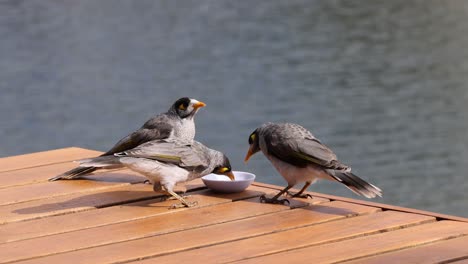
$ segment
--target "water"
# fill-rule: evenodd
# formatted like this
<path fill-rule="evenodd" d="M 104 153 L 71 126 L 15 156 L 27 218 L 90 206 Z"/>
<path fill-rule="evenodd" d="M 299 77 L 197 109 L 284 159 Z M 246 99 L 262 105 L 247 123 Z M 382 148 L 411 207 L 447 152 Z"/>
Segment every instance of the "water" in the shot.
<path fill-rule="evenodd" d="M 139 126 L 153 114 L 165 111 L 176 98 L 190 96 L 208 104 L 197 116 L 197 139 L 228 154 L 235 169 L 255 172 L 261 182 L 285 185 L 284 181 L 262 155 L 255 155 L 247 166 L 242 161 L 247 149 L 247 136 L 261 123 L 269 121 L 290 121 L 302 124 L 336 152 L 340 160 L 353 166 L 353 171 L 384 190 L 384 198 L 375 201 L 468 217 L 468 122 L 468 4 L 464 1 L 273 1 L 58 1 L 4 1 L 0 1 L 0 157 L 71 146 L 77 146 L 105 151 L 119 139 Z M 320 182 L 309 190 L 358 198 L 340 184 Z"/>

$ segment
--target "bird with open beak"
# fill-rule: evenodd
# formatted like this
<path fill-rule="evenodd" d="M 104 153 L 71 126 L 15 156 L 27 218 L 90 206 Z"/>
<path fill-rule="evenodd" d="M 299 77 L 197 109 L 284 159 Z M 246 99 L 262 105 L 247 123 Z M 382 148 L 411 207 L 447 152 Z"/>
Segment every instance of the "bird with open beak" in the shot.
<path fill-rule="evenodd" d="M 216 150 L 210 149 L 199 142 L 194 140 L 189 142 L 177 139 L 163 139 L 150 141 L 132 149 L 106 156 L 80 160 L 80 167 L 90 167 L 111 169 L 126 167 L 143 175 L 149 179 L 153 184 L 154 191 L 162 191 L 179 200 L 182 204 L 175 204 L 170 208 L 190 207 L 196 205 L 196 202 L 190 202 L 176 193 L 173 189 L 177 183 L 185 182 L 212 173 L 224 175 L 233 180 L 235 179 L 232 170 L 229 159 L 222 153 Z"/>
<path fill-rule="evenodd" d="M 266 123 L 259 127 L 249 135 L 249 149 L 245 158 L 245 163 L 249 160 L 251 156 L 260 151 L 262 152 L 287 182 L 287 186 L 272 198 L 261 196 L 261 202 L 272 203 L 289 203 L 288 199 L 279 199 L 279 197 L 285 193 L 289 193 L 288 190 L 298 183 L 305 183 L 301 190 L 292 196 L 295 197 L 306 197 L 310 195 L 302 194 L 308 187 L 318 179 L 324 179 L 341 183 L 357 194 L 369 198 L 373 198 L 377 196 L 382 196 L 382 191 L 377 187 L 360 178 L 351 172 L 351 168 L 337 160 L 336 156 L 331 150 L 312 135 L 312 133 L 300 125 L 291 123 Z"/>
<path fill-rule="evenodd" d="M 139 129 L 123 138 L 119 141 L 109 150 L 100 156 L 107 156 L 134 148 L 148 141 L 160 139 L 178 139 L 186 141 L 193 141 L 195 134 L 195 124 L 194 119 L 195 115 L 200 108 L 205 106 L 205 103 L 187 97 L 183 97 L 174 102 L 167 112 L 155 116 L 145 122 L 143 126 Z M 49 181 L 52 181 L 64 179 L 73 179 L 90 173 L 100 168 L 97 167 L 85 167 L 81 166 L 68 171 L 49 179 Z"/>

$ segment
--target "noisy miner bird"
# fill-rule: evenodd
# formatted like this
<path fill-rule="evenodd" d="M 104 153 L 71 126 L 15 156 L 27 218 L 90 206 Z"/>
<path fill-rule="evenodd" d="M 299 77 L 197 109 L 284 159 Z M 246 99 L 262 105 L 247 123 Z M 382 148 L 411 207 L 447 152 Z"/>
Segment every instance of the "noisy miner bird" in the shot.
<path fill-rule="evenodd" d="M 377 196 L 382 196 L 382 191 L 377 187 L 363 180 L 351 172 L 351 168 L 337 160 L 336 156 L 331 150 L 312 135 L 312 133 L 300 125 L 291 123 L 266 123 L 259 127 L 251 133 L 248 141 L 250 146 L 244 161 L 247 162 L 251 156 L 261 150 L 277 170 L 288 183 L 287 187 L 282 190 L 272 198 L 261 197 L 261 202 L 272 203 L 289 203 L 288 199 L 279 199 L 279 197 L 285 193 L 289 193 L 288 190 L 298 183 L 305 182 L 303 188 L 298 192 L 291 196 L 304 198 L 310 195 L 304 195 L 303 192 L 313 183 L 318 179 L 323 179 L 340 182 L 347 186 L 351 190 L 357 194 L 369 198 L 373 198 Z"/>
<path fill-rule="evenodd" d="M 187 141 L 193 140 L 195 135 L 195 127 L 194 118 L 199 108 L 204 107 L 205 103 L 186 97 L 184 97 L 179 99 L 174 103 L 172 105 L 166 113 L 158 114 L 150 119 L 139 129 L 123 138 L 119 141 L 109 150 L 100 156 L 107 156 L 134 148 L 141 144 L 149 141 L 158 139 L 175 138 Z M 78 167 L 59 175 L 49 179 L 49 181 L 53 181 L 63 179 L 72 179 L 92 172 L 98 169 L 97 167 L 90 166 L 88 167 Z"/>
<path fill-rule="evenodd" d="M 179 200 L 181 204 L 173 205 L 173 208 L 196 206 L 196 202 L 189 202 L 172 190 L 177 183 L 188 181 L 212 173 L 225 175 L 234 181 L 234 177 L 229 160 L 223 153 L 209 148 L 197 141 L 193 140 L 188 142 L 183 140 L 175 139 L 163 139 L 150 141 L 132 149 L 106 156 L 80 160 L 80 167 L 107 168 L 111 169 L 125 167 L 142 174 L 152 182 L 154 191 L 163 191 Z"/>

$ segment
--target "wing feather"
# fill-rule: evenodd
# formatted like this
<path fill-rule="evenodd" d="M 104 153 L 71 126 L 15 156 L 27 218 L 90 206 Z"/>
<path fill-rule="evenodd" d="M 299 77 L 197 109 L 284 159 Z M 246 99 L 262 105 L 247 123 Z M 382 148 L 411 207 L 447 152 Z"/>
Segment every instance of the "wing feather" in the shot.
<path fill-rule="evenodd" d="M 264 132 L 265 141 L 269 153 L 284 161 L 299 167 L 304 167 L 311 163 L 319 165 L 327 169 L 347 169 L 348 167 L 337 160 L 336 156 L 331 149 L 324 145 L 303 127 L 294 124 L 284 124 L 286 125 L 274 127 L 273 129 L 269 128 L 265 134 Z"/>
<path fill-rule="evenodd" d="M 155 140 L 143 144 L 133 149 L 114 154 L 117 156 L 126 156 L 130 157 L 151 159 L 161 161 L 159 162 L 171 163 L 187 169 L 206 167 L 208 163 L 207 158 L 204 154 L 204 146 L 195 141 L 190 143 L 168 140 Z"/>
<path fill-rule="evenodd" d="M 144 143 L 151 141 L 151 140 L 164 139 L 169 137 L 172 131 L 172 126 L 166 123 L 158 125 L 158 129 L 142 128 L 128 135 L 117 142 L 115 146 L 110 149 L 110 150 L 103 154 L 103 156 L 110 155 L 115 153 L 122 152 L 127 150 L 132 149 Z"/>

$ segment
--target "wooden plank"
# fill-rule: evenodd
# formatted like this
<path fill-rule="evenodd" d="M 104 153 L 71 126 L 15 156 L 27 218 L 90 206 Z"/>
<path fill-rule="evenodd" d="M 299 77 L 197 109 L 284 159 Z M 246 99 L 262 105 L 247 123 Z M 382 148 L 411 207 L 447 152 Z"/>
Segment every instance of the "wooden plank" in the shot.
<path fill-rule="evenodd" d="M 313 192 L 304 192 L 309 194 L 314 197 L 319 197 L 328 199 L 334 201 L 342 201 L 351 203 L 355 203 L 369 206 L 378 207 L 385 209 L 390 210 L 405 212 L 426 215 L 435 217 L 442 220 L 442 219 L 458 221 L 464 222 L 468 222 L 468 218 L 463 217 L 444 214 L 437 213 L 433 212 L 410 208 L 403 207 L 380 203 L 365 200 L 361 200 L 332 195 Z M 283 188 L 279 186 L 263 183 L 256 182 L 252 184 L 260 187 L 269 188 L 273 190 L 279 190 Z"/>
<path fill-rule="evenodd" d="M 167 205 L 170 201 L 163 204 L 159 198 L 157 199 L 146 200 L 138 202 L 104 208 L 97 210 L 90 210 L 69 214 L 55 216 L 29 221 L 18 222 L 0 225 L 0 243 L 16 241 L 49 235 L 68 232 L 95 227 L 141 219 L 152 216 L 175 212 L 172 210 L 168 210 Z M 231 199 L 254 197 L 263 194 L 264 188 L 252 186 L 249 190 L 240 194 L 225 195 L 217 194 L 207 191 L 198 192 L 197 195 L 211 196 L 221 198 L 209 200 L 213 203 L 218 201 L 223 202 L 231 201 Z M 201 181 L 195 180 L 188 184 L 187 189 L 192 190 L 200 186 Z M 329 202 L 325 199 L 313 199 L 311 203 Z M 195 195 L 194 200 L 199 199 Z M 201 202 L 208 202 L 206 199 Z M 204 205 L 199 202 L 199 206 Z"/>
<path fill-rule="evenodd" d="M 352 261 L 346 262 L 347 264 L 358 263 L 374 264 L 389 263 L 432 263 L 451 262 L 451 260 L 457 259 L 468 258 L 468 236 L 463 236 L 463 237 L 441 241 L 435 243 L 402 250 L 395 251 L 388 253 L 359 259 Z"/>
<path fill-rule="evenodd" d="M 59 174 L 76 167 L 76 163 L 70 162 L 54 164 L 31 168 L 21 169 L 0 173 L 0 189 L 10 188 L 13 187 L 48 182 L 48 179 Z M 130 180 L 124 180 L 120 177 L 113 179 L 114 174 L 110 173 L 128 173 L 130 176 L 132 182 L 136 175 L 141 177 L 141 181 L 147 180 L 145 177 L 129 170 L 102 170 L 97 173 L 83 177 L 82 179 L 96 180 L 101 181 L 126 181 L 130 182 Z"/>
<path fill-rule="evenodd" d="M 368 235 L 420 224 L 435 221 L 435 218 L 419 215 L 390 211 L 378 213 L 315 225 L 283 232 L 276 232 L 272 234 L 211 246 L 169 255 L 154 259 L 161 263 L 185 262 L 192 259 L 200 263 L 210 263 L 231 262 L 253 257 L 265 255 L 319 244 L 323 244 L 355 237 Z M 330 202 L 333 203 L 342 203 L 340 202 Z"/>
<path fill-rule="evenodd" d="M 45 199 L 15 204 L 0 206 L 0 224 L 34 219 L 43 217 L 75 212 L 82 211 L 124 202 L 133 201 L 140 199 L 160 196 L 161 194 L 155 193 L 150 185 L 138 184 L 133 185 L 116 186 L 115 188 L 110 188 L 103 190 L 97 190 L 86 193 L 77 193 L 69 195 L 60 196 L 49 199 Z"/>
<path fill-rule="evenodd" d="M 274 262 L 301 263 L 313 259 L 315 263 L 330 263 L 341 262 L 358 258 L 416 246 L 423 244 L 444 240 L 468 234 L 468 224 L 461 222 L 444 220 L 433 223 L 426 224 L 394 231 L 347 240 L 302 248 L 264 256 L 241 261 L 239 263 L 270 263 Z M 192 260 L 197 261 L 194 255 Z"/>
<path fill-rule="evenodd" d="M 216 195 L 208 191 L 202 191 L 201 193 L 192 195 L 191 199 L 196 199 L 200 207 L 189 209 L 171 210 L 166 209 L 175 201 L 167 201 L 152 205 L 158 210 L 160 215 L 109 225 L 42 237 L 20 241 L 0 244 L 0 254 L 5 262 L 13 261 L 80 249 L 130 240 L 192 228 L 196 228 L 213 224 L 217 224 L 278 211 L 289 211 L 289 207 L 278 205 L 270 205 L 260 204 L 259 199 L 235 202 L 233 207 L 232 200 L 237 200 L 247 198 L 252 196 L 252 192 L 246 192 L 220 195 Z M 213 205 L 224 204 L 229 202 L 229 206 L 222 206 L 213 209 Z M 256 197 L 262 193 L 256 192 Z M 27 253 L 23 250 L 28 247 Z M 209 208 L 199 208 L 209 206 Z M 205 217 L 197 217 L 201 215 Z"/>
<path fill-rule="evenodd" d="M 10 171 L 19 169 L 28 168 L 47 165 L 75 160 L 90 157 L 94 157 L 102 154 L 102 152 L 91 150 L 74 147 L 69 147 L 71 148 L 66 148 L 54 150 L 39 152 L 29 154 L 14 156 L 10 157 L 0 158 L 0 172 Z"/>
<path fill-rule="evenodd" d="M 156 254 L 164 254 L 197 246 L 214 244 L 237 239 L 254 236 L 307 225 L 311 225 L 343 218 L 350 215 L 361 214 L 375 212 L 377 208 L 368 207 L 357 205 L 348 206 L 338 202 L 313 205 L 306 209 L 298 209 L 290 210 L 286 207 L 281 205 L 261 204 L 257 199 L 236 202 L 223 205 L 225 208 L 211 207 L 205 213 L 192 210 L 185 215 L 178 213 L 167 215 L 159 221 L 152 219 L 145 224 L 128 223 L 133 227 L 132 237 L 137 230 L 148 228 L 148 232 L 152 232 L 156 235 L 126 242 L 115 243 L 121 239 L 114 239 L 114 244 L 63 253 L 42 258 L 37 258 L 30 260 L 35 263 L 60 263 L 64 261 L 79 263 L 103 263 L 124 261 Z M 76 233 L 76 238 L 81 240 L 85 237 L 91 236 L 90 240 L 98 236 L 118 236 L 124 239 L 126 230 L 119 226 L 113 226 L 105 232 L 100 229 L 85 235 Z M 172 227 L 179 225 L 193 226 L 192 221 L 203 222 L 206 226 L 199 228 L 188 228 L 182 232 L 165 233 L 158 235 L 168 225 Z M 277 212 L 245 218 L 245 211 L 257 212 L 265 207 L 277 208 Z M 206 222 L 205 216 L 212 216 L 216 215 L 218 223 Z M 239 221 L 225 221 L 226 215 L 230 220 L 234 215 Z M 63 238 L 63 243 L 69 243 L 73 239 L 69 238 Z M 40 251 L 34 254 L 44 254 L 44 245 Z M 4 249 L 0 251 L 8 253 L 11 249 Z M 46 237 L 52 241 L 57 241 L 56 238 Z M 17 255 L 24 255 L 22 251 L 18 250 Z M 48 244 L 44 242 L 36 246 Z M 120 236 L 115 233 L 125 233 Z M 88 240 L 86 243 L 95 243 Z M 17 245 L 15 248 L 24 248 Z M 204 216 L 200 219 L 199 215 Z"/>
<path fill-rule="evenodd" d="M 23 185 L 36 183 L 41 182 L 46 182 L 50 178 L 73 168 L 76 167 L 76 163 L 70 162 L 61 163 L 48 165 L 37 167 L 21 169 L 5 172 L 0 173 L 0 188 L 5 188 L 13 186 Z"/>
<path fill-rule="evenodd" d="M 152 189 L 152 185 L 142 184 L 118 186 L 101 190 L 96 190 L 84 193 L 76 193 L 68 195 L 59 196 L 51 198 L 0 206 L 0 224 L 22 221 L 57 215 L 94 209 L 98 207 L 105 207 L 117 204 L 130 202 L 143 199 L 148 199 L 160 197 L 162 193 L 155 193 Z M 195 183 L 202 181 L 198 179 L 190 182 L 188 185 L 199 189 L 200 185 Z"/>
<path fill-rule="evenodd" d="M 143 182 L 146 179 L 129 170 L 123 170 L 121 171 L 117 171 L 102 173 L 90 176 L 87 176 L 87 179 L 82 179 L 63 181 L 46 182 L 29 185 L 19 186 L 3 189 L 0 191 L 0 206 L 37 200 L 60 196 L 99 190 L 132 184 L 133 183 Z"/>

